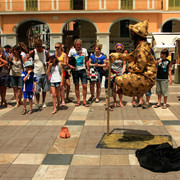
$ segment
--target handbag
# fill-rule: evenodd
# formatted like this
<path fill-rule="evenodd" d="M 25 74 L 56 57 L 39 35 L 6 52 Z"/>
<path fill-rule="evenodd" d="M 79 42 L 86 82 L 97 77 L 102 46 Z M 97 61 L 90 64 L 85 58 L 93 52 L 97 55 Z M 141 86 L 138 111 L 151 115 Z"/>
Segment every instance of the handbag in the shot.
<path fill-rule="evenodd" d="M 9 74 L 9 70 L 7 66 L 6 65 L 2 66 L 2 67 L 0 72 L 1 76 L 8 76 Z"/>

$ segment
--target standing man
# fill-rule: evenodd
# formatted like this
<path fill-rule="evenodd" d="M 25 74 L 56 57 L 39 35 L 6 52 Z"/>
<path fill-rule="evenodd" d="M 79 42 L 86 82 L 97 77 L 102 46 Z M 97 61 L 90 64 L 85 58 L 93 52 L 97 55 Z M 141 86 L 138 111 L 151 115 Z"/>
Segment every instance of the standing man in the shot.
<path fill-rule="evenodd" d="M 86 103 L 87 87 L 87 74 L 89 77 L 89 69 L 88 54 L 86 49 L 84 48 L 82 48 L 82 42 L 80 39 L 76 39 L 74 42 L 74 48 L 73 48 L 69 51 L 68 58 L 68 64 L 71 69 L 72 69 L 73 81 L 75 85 L 75 92 L 77 99 L 77 103 L 75 106 L 77 107 L 81 105 L 80 98 L 79 83 L 79 79 L 80 77 L 81 81 L 83 88 L 83 104 L 85 107 L 89 107 L 90 106 Z M 86 70 L 86 66 L 87 68 L 87 73 Z"/>
<path fill-rule="evenodd" d="M 31 51 L 27 57 L 27 61 L 30 57 L 32 57 L 34 66 L 34 72 L 37 79 L 36 99 L 36 109 L 39 109 L 40 107 L 39 100 L 40 102 L 40 97 L 41 87 L 42 89 L 42 107 L 45 108 L 46 106 L 45 102 L 46 94 L 49 90 L 48 78 L 46 74 L 46 64 L 47 60 L 49 57 L 49 53 L 45 50 L 42 47 L 42 40 L 38 39 L 37 39 L 35 43 L 35 49 Z"/>

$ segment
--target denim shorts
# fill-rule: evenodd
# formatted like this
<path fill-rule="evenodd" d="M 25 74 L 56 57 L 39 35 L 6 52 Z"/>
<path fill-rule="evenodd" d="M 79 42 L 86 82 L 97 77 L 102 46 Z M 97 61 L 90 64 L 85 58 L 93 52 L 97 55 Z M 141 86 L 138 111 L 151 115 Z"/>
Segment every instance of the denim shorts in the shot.
<path fill-rule="evenodd" d="M 15 87 L 22 88 L 23 82 L 21 76 L 10 76 L 10 82 L 12 87 Z"/>
<path fill-rule="evenodd" d="M 87 74 L 85 69 L 77 71 L 72 71 L 73 79 L 74 84 L 79 84 L 79 77 L 81 79 L 81 83 L 83 84 L 87 84 Z"/>
<path fill-rule="evenodd" d="M 37 88 L 36 93 L 40 93 L 41 91 L 41 87 L 43 91 L 44 92 L 48 92 L 49 90 L 49 85 L 48 78 L 46 74 L 35 74 L 35 75 L 37 79 L 37 83 L 36 81 L 37 84 Z"/>
<path fill-rule="evenodd" d="M 33 100 L 33 92 L 23 92 L 23 99 L 27 99 L 27 98 L 31 100 L 32 98 Z"/>
<path fill-rule="evenodd" d="M 60 82 L 50 82 L 50 86 L 53 87 L 60 87 Z"/>
<path fill-rule="evenodd" d="M 9 85 L 9 75 L 7 76 L 0 76 L 0 86 L 3 86 L 8 87 Z"/>
<path fill-rule="evenodd" d="M 146 96 L 151 96 L 152 95 L 151 90 L 151 88 L 146 94 Z"/>

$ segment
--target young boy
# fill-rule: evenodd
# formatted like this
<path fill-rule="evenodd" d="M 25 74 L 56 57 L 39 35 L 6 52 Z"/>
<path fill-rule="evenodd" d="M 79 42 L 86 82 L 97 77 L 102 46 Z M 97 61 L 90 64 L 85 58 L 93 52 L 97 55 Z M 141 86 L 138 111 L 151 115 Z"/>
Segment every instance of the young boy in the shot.
<path fill-rule="evenodd" d="M 167 107 L 167 99 L 169 92 L 168 92 L 169 85 L 170 85 L 172 84 L 171 67 L 171 63 L 167 58 L 169 54 L 169 53 L 168 49 L 163 49 L 161 52 L 161 59 L 157 61 L 158 66 L 157 73 L 156 89 L 156 93 L 158 96 L 158 104 L 153 107 L 156 108 L 161 107 L 161 97 L 163 94 L 164 98 L 164 103 L 162 107 L 162 109 L 166 109 Z M 169 84 L 168 86 L 168 82 Z"/>
<path fill-rule="evenodd" d="M 34 74 L 33 69 L 32 63 L 29 61 L 27 61 L 24 63 L 25 71 L 21 73 L 23 74 L 21 75 L 23 82 L 23 89 L 22 87 L 23 95 L 23 100 L 24 98 L 23 102 L 24 108 L 22 112 L 22 115 L 25 115 L 26 113 L 30 114 L 32 113 L 32 109 L 33 101 L 32 102 L 33 96 L 33 92 L 36 92 L 36 82 L 37 80 Z M 29 99 L 30 109 L 27 113 L 26 105 L 27 99 L 27 98 Z"/>

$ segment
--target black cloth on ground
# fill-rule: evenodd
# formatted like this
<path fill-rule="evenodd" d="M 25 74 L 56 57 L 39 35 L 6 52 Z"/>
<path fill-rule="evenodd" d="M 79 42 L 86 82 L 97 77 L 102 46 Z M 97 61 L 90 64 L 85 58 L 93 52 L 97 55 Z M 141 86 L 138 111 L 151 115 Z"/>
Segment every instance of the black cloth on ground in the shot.
<path fill-rule="evenodd" d="M 168 143 L 162 143 L 164 144 L 153 145 L 149 145 L 142 149 L 136 150 L 136 156 L 138 159 L 139 163 L 141 167 L 145 168 L 154 172 L 163 172 L 176 171 L 180 170 L 180 147 L 172 149 L 174 148 Z"/>

